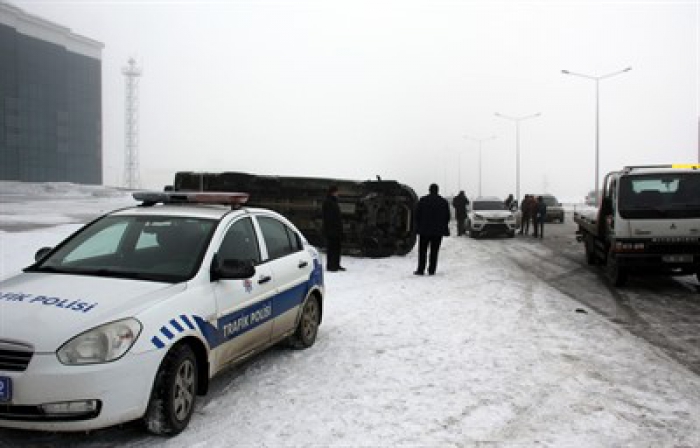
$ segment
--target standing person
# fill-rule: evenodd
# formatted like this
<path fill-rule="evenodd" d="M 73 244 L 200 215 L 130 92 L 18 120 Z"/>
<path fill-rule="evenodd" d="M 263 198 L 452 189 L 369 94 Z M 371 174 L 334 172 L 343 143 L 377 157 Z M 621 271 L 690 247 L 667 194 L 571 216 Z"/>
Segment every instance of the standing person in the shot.
<path fill-rule="evenodd" d="M 520 206 L 521 214 L 521 222 L 519 234 L 523 234 L 528 235 L 529 233 L 530 222 L 532 218 L 532 204 L 533 198 L 530 194 L 526 194 L 521 202 L 521 208 Z"/>
<path fill-rule="evenodd" d="M 514 200 L 514 198 L 512 194 L 508 194 L 510 195 L 504 200 L 505 209 L 508 210 L 513 210 Z"/>
<path fill-rule="evenodd" d="M 537 236 L 536 224 L 537 226 L 536 218 L 537 200 L 535 196 L 531 194 L 530 197 L 529 208 L 528 206 L 529 214 L 529 218 L 531 221 L 532 226 L 534 235 Z"/>
<path fill-rule="evenodd" d="M 466 230 L 465 227 L 465 223 L 467 208 L 469 201 L 465 195 L 464 191 L 460 191 L 458 195 L 453 198 L 452 204 L 455 210 L 455 215 L 457 223 L 457 230 L 458 236 L 464 235 Z"/>
<path fill-rule="evenodd" d="M 538 196 L 535 210 L 535 223 L 534 236 L 542 239 L 544 232 L 544 224 L 546 217 L 547 210 L 547 206 L 544 201 L 543 196 Z"/>
<path fill-rule="evenodd" d="M 342 224 L 342 216 L 338 202 L 338 187 L 334 185 L 329 187 L 326 198 L 322 205 L 323 234 L 326 240 L 327 255 L 326 266 L 326 270 L 332 272 L 343 271 L 347 270 L 340 265 L 341 244 L 343 227 Z"/>
<path fill-rule="evenodd" d="M 419 254 L 418 267 L 414 274 L 417 275 L 424 275 L 428 250 L 430 249 L 428 268 L 428 275 L 434 275 L 437 269 L 438 255 L 439 250 L 443 236 L 449 236 L 449 230 L 448 226 L 450 218 L 450 211 L 448 201 L 438 194 L 438 184 L 431 184 L 429 188 L 429 195 L 423 196 L 419 201 L 416 210 L 416 220 L 417 232 L 419 236 Z"/>

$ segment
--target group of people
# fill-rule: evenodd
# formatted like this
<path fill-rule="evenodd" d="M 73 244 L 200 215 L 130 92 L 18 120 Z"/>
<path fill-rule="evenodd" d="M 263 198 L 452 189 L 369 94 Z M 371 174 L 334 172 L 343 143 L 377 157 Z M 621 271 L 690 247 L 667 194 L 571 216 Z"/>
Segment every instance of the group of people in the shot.
<path fill-rule="evenodd" d="M 535 197 L 534 195 L 526 194 L 520 204 L 521 218 L 521 224 L 519 234 L 529 235 L 530 222 L 532 224 L 534 237 L 544 238 L 544 225 L 547 213 L 547 206 L 542 196 Z"/>
<path fill-rule="evenodd" d="M 419 238 L 418 265 L 414 275 L 424 275 L 426 271 L 430 275 L 434 275 L 437 270 L 439 251 L 443 237 L 449 236 L 449 223 L 451 216 L 448 200 L 439 195 L 439 188 L 437 184 L 430 184 L 429 189 L 429 194 L 420 198 L 415 211 L 415 218 L 417 233 Z M 326 242 L 327 257 L 326 270 L 332 272 L 345 271 L 340 262 L 343 226 L 341 211 L 338 202 L 338 186 L 331 186 L 328 190 L 326 198 L 322 206 L 323 232 Z M 543 238 L 547 207 L 542 196 L 537 197 L 527 194 L 521 202 L 520 207 L 522 216 L 519 234 L 528 234 L 532 222 L 534 237 Z M 469 201 L 464 192 L 460 191 L 458 195 L 453 198 L 452 204 L 455 209 L 455 215 L 457 222 L 457 232 L 460 236 L 466 234 L 465 221 Z M 504 202 L 505 207 L 510 210 L 517 209 L 517 202 L 511 193 Z"/>

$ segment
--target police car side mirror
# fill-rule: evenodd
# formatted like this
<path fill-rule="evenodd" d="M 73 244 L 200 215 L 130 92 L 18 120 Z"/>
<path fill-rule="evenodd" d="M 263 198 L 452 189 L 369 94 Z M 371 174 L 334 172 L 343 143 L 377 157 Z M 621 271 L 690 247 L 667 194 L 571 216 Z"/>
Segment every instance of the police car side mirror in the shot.
<path fill-rule="evenodd" d="M 212 266 L 210 270 L 211 278 L 212 281 L 216 281 L 222 279 L 247 279 L 253 277 L 255 273 L 255 268 L 253 262 L 250 260 L 247 261 L 231 259 L 221 259 L 217 256 L 215 256 L 212 262 Z"/>
<path fill-rule="evenodd" d="M 37 251 L 34 258 L 36 262 L 37 262 L 44 258 L 52 249 L 51 247 L 43 247 Z"/>

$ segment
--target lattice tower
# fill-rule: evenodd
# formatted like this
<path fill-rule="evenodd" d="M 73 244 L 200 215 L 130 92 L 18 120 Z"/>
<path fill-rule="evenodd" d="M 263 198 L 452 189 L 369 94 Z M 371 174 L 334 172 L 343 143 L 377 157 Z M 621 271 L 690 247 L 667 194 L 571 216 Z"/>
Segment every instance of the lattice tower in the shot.
<path fill-rule="evenodd" d="M 124 185 L 126 188 L 133 189 L 139 188 L 140 184 L 139 163 L 139 156 L 138 152 L 139 136 L 138 118 L 139 114 L 138 87 L 138 83 L 139 79 L 142 74 L 142 69 L 137 66 L 134 58 L 130 58 L 127 65 L 121 69 L 125 77 L 125 141 L 124 168 Z"/>

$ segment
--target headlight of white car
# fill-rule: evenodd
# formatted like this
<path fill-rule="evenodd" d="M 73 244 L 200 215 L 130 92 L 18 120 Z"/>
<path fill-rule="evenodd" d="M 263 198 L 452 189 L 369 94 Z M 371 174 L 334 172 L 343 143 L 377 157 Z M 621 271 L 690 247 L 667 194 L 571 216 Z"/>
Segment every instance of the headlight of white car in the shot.
<path fill-rule="evenodd" d="M 513 214 L 506 216 L 506 221 L 515 221 L 515 216 Z"/>
<path fill-rule="evenodd" d="M 57 357 L 62 364 L 69 365 L 80 365 L 110 362 L 120 358 L 131 348 L 140 333 L 142 326 L 138 319 L 128 318 L 99 326 L 77 336 L 65 343 L 57 352 Z"/>
<path fill-rule="evenodd" d="M 482 215 L 478 214 L 474 214 L 474 220 L 484 220 L 484 217 Z"/>

